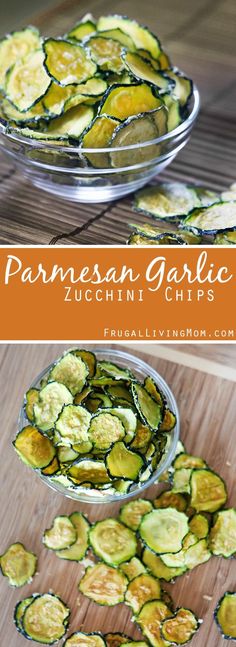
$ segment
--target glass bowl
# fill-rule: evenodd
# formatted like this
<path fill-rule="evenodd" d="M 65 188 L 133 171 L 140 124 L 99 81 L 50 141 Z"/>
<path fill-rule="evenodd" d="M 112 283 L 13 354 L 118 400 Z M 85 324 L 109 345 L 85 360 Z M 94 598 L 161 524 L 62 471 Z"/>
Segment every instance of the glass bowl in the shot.
<path fill-rule="evenodd" d="M 189 106 L 188 113 L 183 122 L 172 131 L 154 140 L 118 148 L 112 148 L 112 153 L 119 153 L 119 166 L 112 167 L 110 158 L 111 148 L 93 149 L 68 146 L 42 142 L 24 137 L 14 132 L 8 133 L 6 126 L 0 122 L 0 148 L 13 159 L 16 166 L 28 180 L 32 182 L 35 186 L 65 199 L 86 203 L 97 203 L 115 200 L 142 187 L 174 160 L 179 151 L 184 147 L 187 142 L 199 111 L 200 99 L 198 89 L 194 86 L 193 93 Z M 87 162 L 86 154 L 92 156 L 93 166 Z"/>
<path fill-rule="evenodd" d="M 51 476 L 50 478 L 43 476 L 40 472 L 36 472 L 45 483 L 54 490 L 69 498 L 82 502 L 89 503 L 108 503 L 127 499 L 133 496 L 138 495 L 160 478 L 161 474 L 169 467 L 173 460 L 178 442 L 180 425 L 178 407 L 175 399 L 169 387 L 161 375 L 154 369 L 145 362 L 135 356 L 119 350 L 97 348 L 93 351 L 99 360 L 113 361 L 119 366 L 129 368 L 135 375 L 139 381 L 143 381 L 146 376 L 150 375 L 160 388 L 165 396 L 168 407 L 176 414 L 176 426 L 168 435 L 168 441 L 162 458 L 155 471 L 147 481 L 133 484 L 129 492 L 124 494 L 117 492 L 117 494 L 110 494 L 105 490 L 100 490 L 88 489 L 81 487 L 71 490 L 60 484 L 53 482 Z M 29 423 L 25 414 L 24 403 L 20 409 L 19 420 L 19 430 Z M 51 364 L 34 381 L 30 388 L 40 386 L 40 382 L 48 373 L 53 364 Z"/>

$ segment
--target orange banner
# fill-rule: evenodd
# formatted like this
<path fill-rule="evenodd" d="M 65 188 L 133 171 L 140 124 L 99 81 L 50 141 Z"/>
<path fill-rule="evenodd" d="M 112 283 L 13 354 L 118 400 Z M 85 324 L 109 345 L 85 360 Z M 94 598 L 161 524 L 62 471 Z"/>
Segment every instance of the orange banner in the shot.
<path fill-rule="evenodd" d="M 114 341 L 118 340 L 175 341 L 232 341 L 236 340 L 235 302 L 236 292 L 236 256 L 234 248 L 172 247 L 154 248 L 109 247 L 105 248 L 89 247 L 23 247 L 0 247 L 0 293 L 1 305 L 0 340 L 66 340 L 70 341 L 83 340 Z"/>

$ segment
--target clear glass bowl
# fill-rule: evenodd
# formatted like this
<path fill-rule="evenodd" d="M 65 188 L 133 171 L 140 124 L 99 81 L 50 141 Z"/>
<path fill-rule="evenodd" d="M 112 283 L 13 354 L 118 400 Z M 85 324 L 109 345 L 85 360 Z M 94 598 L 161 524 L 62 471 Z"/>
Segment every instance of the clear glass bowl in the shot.
<path fill-rule="evenodd" d="M 13 159 L 15 164 L 22 173 L 26 177 L 36 186 L 60 197 L 69 200 L 87 203 L 97 203 L 115 200 L 142 187 L 174 160 L 179 151 L 184 147 L 187 142 L 199 111 L 200 99 L 198 90 L 195 85 L 186 118 L 176 129 L 154 140 L 139 144 L 112 149 L 112 153 L 119 153 L 119 166 L 112 167 L 110 158 L 111 148 L 97 149 L 92 149 L 68 146 L 42 142 L 20 136 L 17 132 L 8 133 L 5 125 L 0 123 L 0 148 Z M 92 154 L 93 166 L 88 164 L 86 154 Z"/>
<path fill-rule="evenodd" d="M 168 434 L 168 441 L 165 451 L 157 468 L 150 478 L 144 482 L 134 483 L 129 492 L 124 494 L 119 493 L 115 494 L 110 494 L 103 490 L 101 491 L 79 487 L 70 490 L 62 485 L 52 481 L 52 478 L 45 477 L 40 472 L 36 472 L 45 483 L 54 490 L 69 498 L 82 502 L 89 503 L 108 503 L 127 499 L 133 496 L 138 495 L 160 478 L 161 474 L 169 467 L 174 457 L 179 436 L 180 425 L 178 407 L 175 399 L 169 387 L 161 375 L 154 369 L 145 362 L 135 356 L 119 350 L 97 348 L 93 351 L 99 360 L 114 361 L 117 365 L 129 368 L 135 375 L 139 381 L 143 381 L 146 376 L 150 375 L 160 388 L 165 396 L 168 406 L 176 414 L 176 427 Z M 48 373 L 53 364 L 51 364 L 36 378 L 31 387 L 39 387 L 41 381 Z M 19 418 L 19 430 L 29 423 L 25 413 L 23 404 L 20 411 Z"/>

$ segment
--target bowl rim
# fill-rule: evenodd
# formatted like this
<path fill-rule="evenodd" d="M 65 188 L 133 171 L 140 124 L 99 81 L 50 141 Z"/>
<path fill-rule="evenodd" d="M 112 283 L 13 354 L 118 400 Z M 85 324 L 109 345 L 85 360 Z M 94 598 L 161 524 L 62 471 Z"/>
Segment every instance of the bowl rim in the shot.
<path fill-rule="evenodd" d="M 169 405 L 176 415 L 176 424 L 172 432 L 172 444 L 164 456 L 161 462 L 161 467 L 157 468 L 150 478 L 142 483 L 140 481 L 134 484 L 134 490 L 126 493 L 107 495 L 105 490 L 100 494 L 93 492 L 90 496 L 89 491 L 82 488 L 80 492 L 75 490 L 75 495 L 73 498 L 73 492 L 64 487 L 63 491 L 56 483 L 50 481 L 50 479 L 41 474 L 39 470 L 35 470 L 40 479 L 49 487 L 54 491 L 72 500 L 76 500 L 85 503 L 91 504 L 101 503 L 108 504 L 114 502 L 118 502 L 139 495 L 156 482 L 163 472 L 167 470 L 171 464 L 174 458 L 180 433 L 180 418 L 178 406 L 174 394 L 166 381 L 158 371 L 142 359 L 137 356 L 122 350 L 110 348 L 105 348 L 102 346 L 97 346 L 91 349 L 93 353 L 107 356 L 112 353 L 115 358 L 122 360 L 132 361 L 136 366 L 147 374 L 150 374 L 165 391 L 165 395 L 167 396 Z M 59 358 L 58 358 L 41 371 L 28 388 L 34 388 L 47 373 Z M 22 422 L 26 423 L 26 416 L 24 406 L 25 397 L 19 412 L 18 421 L 18 432 L 22 427 Z M 73 346 L 64 351 L 63 355 L 77 348 Z"/>
<path fill-rule="evenodd" d="M 154 145 L 160 144 L 164 142 L 172 139 L 191 128 L 200 110 L 200 95 L 197 87 L 193 82 L 193 91 L 190 100 L 194 103 L 188 116 L 181 124 L 171 131 L 162 136 L 146 142 L 138 143 L 126 146 L 117 147 L 95 148 L 83 148 L 80 146 L 65 146 L 53 143 L 53 140 L 49 140 L 46 143 L 39 140 L 26 137 L 20 135 L 16 132 L 7 130 L 7 126 L 0 122 L 0 135 L 2 135 L 8 139 L 18 142 L 33 148 L 44 149 L 65 153 L 80 155 L 86 155 L 86 153 L 91 153 L 95 155 L 104 154 L 114 153 L 125 151 L 133 151 Z"/>

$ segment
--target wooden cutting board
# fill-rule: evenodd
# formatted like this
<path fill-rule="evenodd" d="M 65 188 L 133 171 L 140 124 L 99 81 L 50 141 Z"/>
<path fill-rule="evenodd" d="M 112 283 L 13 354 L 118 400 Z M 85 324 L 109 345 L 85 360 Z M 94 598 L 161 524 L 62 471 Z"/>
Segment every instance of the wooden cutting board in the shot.
<path fill-rule="evenodd" d="M 91 522 L 118 513 L 119 505 L 78 505 L 51 490 L 28 468 L 20 462 L 13 450 L 11 442 L 17 427 L 17 418 L 23 395 L 35 376 L 64 350 L 64 345 L 1 345 L 0 350 L 1 371 L 0 376 L 1 407 L 2 415 L 0 466 L 1 482 L 1 506 L 0 553 L 6 550 L 10 543 L 20 541 L 37 553 L 39 560 L 38 573 L 31 584 L 17 590 L 9 587 L 7 579 L 0 576 L 0 584 L 2 596 L 0 625 L 1 647 L 26 647 L 28 642 L 16 632 L 12 619 L 15 603 L 34 592 L 46 592 L 52 589 L 71 607 L 71 619 L 69 633 L 81 629 L 85 631 L 122 631 L 139 640 L 142 636 L 131 620 L 131 614 L 124 604 L 111 608 L 99 607 L 79 594 L 77 586 L 83 569 L 79 564 L 59 560 L 54 554 L 43 547 L 41 539 L 44 529 L 49 527 L 57 514 L 69 514 L 73 511 L 80 510 L 87 514 Z M 171 361 L 171 347 L 168 359 L 157 359 L 158 345 L 156 345 L 157 353 L 151 353 L 147 345 L 145 354 L 134 351 L 158 370 L 168 382 L 176 397 L 179 406 L 181 419 L 181 438 L 186 444 L 187 450 L 203 457 L 226 480 L 229 496 L 229 505 L 236 505 L 235 482 L 236 449 L 235 436 L 236 390 L 235 382 L 221 378 L 219 365 L 219 376 L 201 371 L 201 359 L 199 355 L 199 370 Z M 226 647 L 229 643 L 221 638 L 212 617 L 217 602 L 226 590 L 235 590 L 236 574 L 236 561 L 213 558 L 206 564 L 183 576 L 173 584 L 166 584 L 166 589 L 171 592 L 176 606 L 185 605 L 193 610 L 204 621 L 199 633 L 192 641 L 192 647 Z M 207 356 L 214 358 L 214 347 L 207 345 Z M 151 493 L 147 489 L 145 496 L 156 494 L 161 486 L 155 486 Z M 226 355 L 230 353 L 230 345 L 225 345 Z"/>

